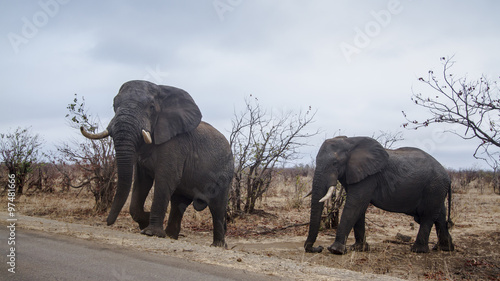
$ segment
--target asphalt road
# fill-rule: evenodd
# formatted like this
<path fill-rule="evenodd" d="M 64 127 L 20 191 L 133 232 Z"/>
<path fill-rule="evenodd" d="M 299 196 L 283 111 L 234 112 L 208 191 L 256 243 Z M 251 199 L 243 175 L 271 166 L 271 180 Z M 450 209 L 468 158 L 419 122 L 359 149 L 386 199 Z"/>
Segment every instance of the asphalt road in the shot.
<path fill-rule="evenodd" d="M 19 229 L 15 229 L 15 273 L 9 272 L 10 248 L 8 241 L 11 231 L 5 226 L 0 224 L 0 233 L 1 265 L 0 280 L 125 280 L 201 280 L 205 281 L 218 280 L 280 280 L 266 275 L 259 275 L 240 270 L 182 260 L 178 258 L 151 253 L 143 253 L 136 250 L 118 246 L 107 245 L 75 238 Z"/>

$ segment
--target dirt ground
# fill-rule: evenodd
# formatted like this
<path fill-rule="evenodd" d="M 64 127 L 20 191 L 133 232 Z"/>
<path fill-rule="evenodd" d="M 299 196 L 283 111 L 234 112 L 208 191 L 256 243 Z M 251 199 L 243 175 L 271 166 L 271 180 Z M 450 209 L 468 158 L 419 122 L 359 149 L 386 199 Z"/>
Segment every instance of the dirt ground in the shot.
<path fill-rule="evenodd" d="M 93 198 L 84 194 L 68 193 L 24 195 L 17 199 L 17 212 L 20 217 L 19 224 L 22 228 L 37 229 L 115 244 L 127 245 L 159 253 L 179 256 L 197 261 L 239 268 L 285 278 L 303 280 L 313 279 L 326 280 L 333 274 L 337 274 L 337 280 L 357 280 L 370 279 L 389 280 L 398 278 L 410 280 L 500 280 L 500 196 L 486 190 L 482 192 L 474 188 L 460 194 L 453 194 L 452 217 L 455 224 L 451 232 L 455 245 L 455 252 L 432 252 L 428 254 L 415 254 L 410 251 L 410 247 L 417 234 L 418 226 L 410 216 L 386 212 L 370 206 L 367 215 L 367 241 L 372 249 L 368 252 L 349 252 L 342 256 L 331 255 L 328 251 L 318 254 L 308 254 L 304 252 L 303 246 L 308 230 L 309 209 L 310 199 L 305 199 L 299 204 L 293 203 L 284 195 L 264 198 L 258 207 L 262 211 L 241 217 L 228 224 L 227 250 L 209 247 L 212 238 L 210 212 L 196 212 L 190 207 L 185 215 L 179 241 L 142 236 L 125 207 L 114 226 L 108 227 L 105 223 L 106 214 L 97 215 L 92 210 Z M 334 240 L 335 230 L 323 230 L 320 234 L 315 245 L 329 246 Z M 438 241 L 434 232 L 430 236 L 430 248 Z M 411 242 L 403 242 L 397 234 L 411 237 Z M 352 275 L 347 270 L 365 273 L 362 278 Z M 348 244 L 355 243 L 352 232 Z"/>

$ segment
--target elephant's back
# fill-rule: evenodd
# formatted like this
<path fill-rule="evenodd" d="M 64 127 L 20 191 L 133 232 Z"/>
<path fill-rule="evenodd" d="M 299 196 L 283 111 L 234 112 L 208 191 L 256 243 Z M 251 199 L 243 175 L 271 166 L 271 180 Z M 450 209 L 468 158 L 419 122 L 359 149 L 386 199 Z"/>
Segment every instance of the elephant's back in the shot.
<path fill-rule="evenodd" d="M 387 150 L 387 153 L 388 151 L 390 157 L 393 157 L 400 158 L 400 157 L 413 159 L 416 160 L 420 159 L 425 161 L 430 162 L 436 163 L 440 165 L 438 161 L 432 156 L 426 152 L 418 148 L 412 147 L 402 147 L 397 149 L 391 150 Z"/>
<path fill-rule="evenodd" d="M 189 133 L 190 143 L 191 147 L 190 148 L 194 153 L 194 155 L 199 155 L 205 158 L 209 158 L 216 163 L 233 167 L 233 157 L 230 145 L 228 141 L 224 135 L 210 124 L 202 121 L 195 130 Z"/>
<path fill-rule="evenodd" d="M 202 120 L 196 129 L 197 133 L 202 134 L 200 135 L 205 136 L 211 138 L 215 141 L 224 142 L 229 148 L 229 144 L 227 140 L 224 135 L 210 124 L 206 122 L 203 121 Z"/>
<path fill-rule="evenodd" d="M 407 147 L 398 149 L 392 150 L 387 150 L 389 157 L 389 161 L 387 166 L 380 175 L 379 182 L 379 190 L 378 194 L 372 201 L 373 204 L 385 210 L 405 213 L 410 215 L 414 215 L 421 204 L 428 206 L 432 202 L 438 207 L 444 200 L 451 182 L 448 174 L 446 170 L 437 160 L 427 153 L 417 148 Z"/>
<path fill-rule="evenodd" d="M 194 131 L 193 136 L 200 145 L 207 145 L 214 146 L 213 149 L 221 149 L 227 152 L 227 151 L 231 152 L 230 144 L 224 135 L 210 124 L 202 121 Z"/>
<path fill-rule="evenodd" d="M 403 147 L 393 150 L 386 150 L 389 154 L 389 158 L 391 162 L 400 168 L 405 168 L 412 173 L 421 174 L 421 173 L 428 176 L 432 176 L 433 175 L 443 179 L 450 179 L 446 170 L 434 157 L 422 150 L 414 147 Z"/>

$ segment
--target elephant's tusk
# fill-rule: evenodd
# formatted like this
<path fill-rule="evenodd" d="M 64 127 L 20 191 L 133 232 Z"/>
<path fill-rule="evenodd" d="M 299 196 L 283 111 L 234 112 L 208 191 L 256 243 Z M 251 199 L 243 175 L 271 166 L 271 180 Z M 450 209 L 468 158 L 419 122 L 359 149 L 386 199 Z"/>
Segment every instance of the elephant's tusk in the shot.
<path fill-rule="evenodd" d="M 321 203 L 326 201 L 331 198 L 332 195 L 335 190 L 335 187 L 334 186 L 330 186 L 329 190 L 328 191 L 324 197 L 319 200 L 320 203 L 321 201 Z"/>
<path fill-rule="evenodd" d="M 302 198 L 306 198 L 312 194 L 312 188 L 311 190 Z"/>
<path fill-rule="evenodd" d="M 83 135 L 88 138 L 91 139 L 101 139 L 109 136 L 109 134 L 108 130 L 105 130 L 99 133 L 95 133 L 97 134 L 87 132 L 83 126 L 79 128 L 82 134 Z"/>
<path fill-rule="evenodd" d="M 150 133 L 144 130 L 142 130 L 142 134 L 145 142 L 147 144 L 152 144 L 152 139 Z"/>

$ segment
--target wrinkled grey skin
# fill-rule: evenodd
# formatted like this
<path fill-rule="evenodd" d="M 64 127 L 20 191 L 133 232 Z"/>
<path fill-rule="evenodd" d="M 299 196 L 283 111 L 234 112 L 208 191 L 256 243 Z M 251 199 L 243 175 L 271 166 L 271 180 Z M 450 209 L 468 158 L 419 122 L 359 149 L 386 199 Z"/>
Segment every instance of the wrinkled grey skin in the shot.
<path fill-rule="evenodd" d="M 313 181 L 309 233 L 304 246 L 306 251 L 316 253 L 322 251 L 323 246 L 313 247 L 317 237 L 320 223 L 323 206 L 319 201 L 326 194 L 329 187 L 336 184 L 337 180 L 345 187 L 347 197 L 334 243 L 328 247 L 329 251 L 335 254 L 343 254 L 347 253 L 346 241 L 350 232 L 354 227 L 355 243 L 351 249 L 359 251 L 369 250 L 365 235 L 365 212 L 370 203 L 377 207 L 387 211 L 403 213 L 413 216 L 416 222 L 420 224 L 419 232 L 411 250 L 418 253 L 425 253 L 429 252 L 428 240 L 432 226 L 435 225 L 438 238 L 438 243 L 435 248 L 447 251 L 454 251 L 454 246 L 447 227 L 445 201 L 447 193 L 451 197 L 451 182 L 445 169 L 431 156 L 416 148 L 402 148 L 394 150 L 385 149 L 375 140 L 365 137 L 338 137 L 325 141 L 319 150 L 316 160 L 316 168 Z"/>
<path fill-rule="evenodd" d="M 213 221 L 213 246 L 225 247 L 226 218 L 225 220 L 228 193 L 234 169 L 232 153 L 228 142 L 223 135 L 210 125 L 201 121 L 201 112 L 189 94 L 181 89 L 159 85 L 144 81 L 131 81 L 123 84 L 114 100 L 115 117 L 110 121 L 107 131 L 113 139 L 116 153 L 118 180 L 117 189 L 107 221 L 108 226 L 114 223 L 128 197 L 133 180 L 133 188 L 130 209 L 131 216 L 140 226 L 142 234 L 152 236 L 178 238 L 184 212 L 191 202 L 196 210 L 201 211 L 208 206 L 211 212 Z M 144 212 L 144 203 L 154 183 L 155 188 L 151 212 Z M 171 202 L 171 209 L 166 229 L 162 229 L 168 203 Z M 153 142 L 148 145 L 140 131 L 149 131 Z"/>

